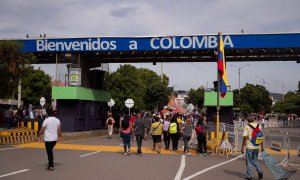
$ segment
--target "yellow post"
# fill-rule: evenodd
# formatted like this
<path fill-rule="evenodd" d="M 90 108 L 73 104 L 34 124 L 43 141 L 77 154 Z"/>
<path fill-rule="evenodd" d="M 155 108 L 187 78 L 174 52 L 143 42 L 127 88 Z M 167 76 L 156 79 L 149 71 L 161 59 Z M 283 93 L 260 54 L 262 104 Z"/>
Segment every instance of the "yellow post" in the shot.
<path fill-rule="evenodd" d="M 29 120 L 27 123 L 27 126 L 30 130 L 32 128 L 32 124 Z"/>
<path fill-rule="evenodd" d="M 211 138 L 209 139 L 214 139 L 215 137 L 215 132 L 211 131 Z"/>
<path fill-rule="evenodd" d="M 38 131 L 38 122 L 34 122 L 34 130 L 37 131 Z"/>
<path fill-rule="evenodd" d="M 216 124 L 216 148 L 220 147 L 219 146 L 219 111 L 217 111 Z"/>

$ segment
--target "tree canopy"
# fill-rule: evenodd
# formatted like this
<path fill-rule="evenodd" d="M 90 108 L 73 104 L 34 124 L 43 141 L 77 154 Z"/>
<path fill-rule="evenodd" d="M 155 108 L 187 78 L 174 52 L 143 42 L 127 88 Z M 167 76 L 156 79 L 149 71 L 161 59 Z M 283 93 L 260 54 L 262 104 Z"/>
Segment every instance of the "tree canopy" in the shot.
<path fill-rule="evenodd" d="M 247 113 L 256 112 L 254 113 L 264 112 L 266 113 L 271 111 L 272 100 L 270 98 L 269 93 L 266 89 L 266 88 L 260 85 L 257 85 L 247 84 L 241 89 L 240 94 L 238 90 L 233 90 L 234 96 L 234 106 L 241 109 L 243 113 Z"/>
<path fill-rule="evenodd" d="M 38 105 L 41 97 L 45 97 L 46 101 L 47 102 L 51 102 L 51 77 L 43 71 L 39 69 L 35 70 L 34 69 L 33 67 L 29 67 L 25 69 L 25 76 L 22 77 L 22 99 L 24 103 L 28 105 L 29 104 Z"/>
<path fill-rule="evenodd" d="M 116 103 L 114 107 L 118 110 L 123 111 L 127 110 L 124 104 L 125 100 L 130 98 L 134 100 L 135 104 L 132 109 L 135 111 L 147 111 L 157 109 L 162 109 L 162 107 L 168 103 L 171 92 L 168 86 L 169 81 L 168 77 L 164 75 L 163 82 L 159 82 L 161 81 L 160 77 L 154 72 L 148 69 L 141 68 L 139 69 L 133 66 L 129 65 L 122 65 L 116 70 L 118 71 L 106 75 L 106 84 L 107 90 L 111 91 L 112 97 Z"/>
<path fill-rule="evenodd" d="M 188 98 L 185 99 L 185 102 L 188 104 L 192 104 L 196 107 L 200 109 L 204 108 L 203 107 L 204 101 L 204 94 L 205 88 L 202 86 L 197 89 L 190 89 L 189 93 L 188 94 Z"/>
<path fill-rule="evenodd" d="M 19 79 L 19 78 L 24 76 L 26 72 L 25 68 L 35 61 L 35 56 L 31 53 L 25 53 L 21 52 L 21 50 L 23 46 L 20 42 L 7 40 L 2 40 L 0 43 L 0 85 L 1 83 L 0 90 L 0 97 L 3 98 L 8 98 L 12 97 L 13 93 L 17 86 Z"/>
<path fill-rule="evenodd" d="M 295 113 L 299 115 L 300 115 L 300 80 L 298 83 L 298 90 L 294 91 L 296 92 L 291 92 L 291 91 L 286 94 L 284 99 L 280 101 L 275 104 L 274 109 L 275 112 L 284 113 Z"/>

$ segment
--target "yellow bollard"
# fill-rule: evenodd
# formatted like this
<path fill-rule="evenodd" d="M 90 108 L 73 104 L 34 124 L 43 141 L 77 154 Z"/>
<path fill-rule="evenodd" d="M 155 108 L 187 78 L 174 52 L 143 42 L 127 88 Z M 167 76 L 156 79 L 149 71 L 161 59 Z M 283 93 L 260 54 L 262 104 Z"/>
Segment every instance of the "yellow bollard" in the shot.
<path fill-rule="evenodd" d="M 32 127 L 32 122 L 28 121 L 27 124 L 27 126 L 30 130 Z"/>
<path fill-rule="evenodd" d="M 39 126 L 38 122 L 34 122 L 34 130 L 37 131 L 38 131 L 38 124 Z"/>
<path fill-rule="evenodd" d="M 215 132 L 212 131 L 211 134 L 211 138 L 209 139 L 215 139 Z"/>

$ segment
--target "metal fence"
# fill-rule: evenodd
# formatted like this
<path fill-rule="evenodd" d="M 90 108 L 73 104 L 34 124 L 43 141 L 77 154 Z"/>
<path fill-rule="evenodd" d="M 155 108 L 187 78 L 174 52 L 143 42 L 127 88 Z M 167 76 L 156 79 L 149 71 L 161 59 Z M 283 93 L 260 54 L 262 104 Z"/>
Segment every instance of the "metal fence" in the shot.
<path fill-rule="evenodd" d="M 228 141 L 236 148 L 234 149 L 240 150 L 242 145 L 243 136 L 243 132 L 244 128 L 248 123 L 247 121 L 234 121 L 234 125 L 231 124 L 221 123 L 220 124 L 219 132 L 227 132 L 228 134 Z M 276 141 L 277 143 L 281 145 L 280 148 L 284 149 L 288 148 L 285 142 L 286 140 L 286 136 L 284 131 L 279 131 L 276 133 L 265 133 L 264 137 L 264 141 L 265 147 L 271 147 L 272 142 Z M 277 120 L 279 119 L 272 118 L 272 119 L 265 121 L 264 129 L 273 128 L 281 128 L 288 127 L 286 128 L 296 127 L 300 127 L 300 122 L 299 117 L 297 120 L 284 122 L 281 120 Z M 206 124 L 209 126 L 208 133 L 209 137 L 207 138 L 211 139 L 210 135 L 212 131 L 216 133 L 216 123 L 215 123 L 210 122 Z M 261 121 L 256 121 L 256 123 L 261 124 L 262 127 Z M 291 148 L 295 149 L 295 146 Z"/>

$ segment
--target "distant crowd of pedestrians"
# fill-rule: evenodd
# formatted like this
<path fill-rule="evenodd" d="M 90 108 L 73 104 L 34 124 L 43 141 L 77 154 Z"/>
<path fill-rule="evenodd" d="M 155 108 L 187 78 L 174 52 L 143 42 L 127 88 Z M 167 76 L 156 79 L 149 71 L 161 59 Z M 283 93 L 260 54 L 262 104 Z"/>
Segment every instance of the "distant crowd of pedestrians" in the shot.
<path fill-rule="evenodd" d="M 30 108 L 32 109 L 27 108 L 19 107 L 21 108 L 13 109 L 11 108 L 2 110 L 0 113 L 0 127 L 7 128 L 5 129 L 15 128 L 18 126 L 18 122 L 22 122 L 21 121 L 25 123 L 25 127 L 28 121 L 37 121 L 41 123 L 47 116 L 47 113 L 45 109 L 39 108 Z"/>
<path fill-rule="evenodd" d="M 137 155 L 142 156 L 143 152 L 142 151 L 143 140 L 149 140 L 152 136 L 153 146 L 152 150 L 155 151 L 159 154 L 161 153 L 162 145 L 163 140 L 165 150 L 171 150 L 174 152 L 178 151 L 178 141 L 182 138 L 184 145 L 184 152 L 186 156 L 190 156 L 189 147 L 189 142 L 193 136 L 197 139 L 198 143 L 197 152 L 202 156 L 207 156 L 207 149 L 206 134 L 208 127 L 206 124 L 206 117 L 204 113 L 201 113 L 200 116 L 187 115 L 175 114 L 168 114 L 166 115 L 162 114 L 140 113 L 132 113 L 130 117 L 123 113 L 120 118 L 119 122 L 119 126 L 120 138 L 122 139 L 124 146 L 124 155 L 127 155 L 131 153 L 130 149 L 131 147 L 131 138 L 136 141 L 137 147 Z M 108 134 L 110 139 L 112 133 L 112 128 L 114 127 L 115 121 L 110 112 L 106 121 L 106 125 L 108 129 Z"/>

